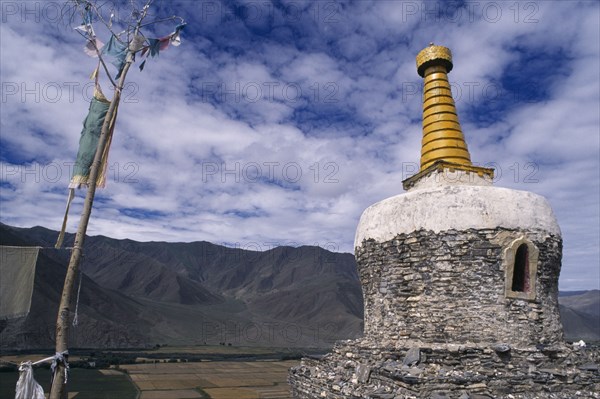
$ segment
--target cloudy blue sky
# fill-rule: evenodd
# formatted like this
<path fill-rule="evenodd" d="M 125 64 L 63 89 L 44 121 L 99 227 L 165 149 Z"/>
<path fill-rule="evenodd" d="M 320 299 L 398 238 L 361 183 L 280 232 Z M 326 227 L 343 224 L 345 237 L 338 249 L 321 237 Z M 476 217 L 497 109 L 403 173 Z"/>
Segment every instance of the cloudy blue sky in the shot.
<path fill-rule="evenodd" d="M 421 78 L 416 74 L 415 55 L 431 41 L 452 48 L 455 68 L 449 76 L 463 129 L 474 163 L 496 168 L 496 185 L 535 192 L 550 199 L 565 238 L 561 290 L 600 289 L 600 176 L 599 3 L 595 1 L 459 2 L 297 0 L 203 1 L 155 1 L 150 12 L 155 16 L 181 15 L 187 22 L 180 47 L 172 47 L 147 62 L 142 72 L 134 65 L 129 74 L 109 159 L 109 180 L 106 189 L 99 190 L 88 233 L 147 241 L 206 241 L 263 251 L 277 245 L 318 245 L 334 251 L 352 252 L 355 229 L 362 211 L 372 203 L 403 192 L 401 181 L 415 172 L 420 154 L 421 125 Z M 84 39 L 72 29 L 80 22 L 79 16 L 71 25 L 58 17 L 62 2 L 2 1 L 0 34 L 1 112 L 1 221 L 10 225 L 60 228 L 70 175 L 91 91 L 89 77 L 97 62 L 83 53 Z M 85 194 L 81 190 L 71 209 L 68 231 L 75 231 Z M 146 36 L 158 37 L 171 33 L 176 23 L 169 22 L 145 29 Z M 115 27 L 129 16 L 126 7 L 115 10 Z M 107 32 L 96 22 L 99 39 L 108 41 Z M 99 1 L 108 17 L 112 3 Z M 105 93 L 110 93 L 108 81 L 102 80 Z"/>

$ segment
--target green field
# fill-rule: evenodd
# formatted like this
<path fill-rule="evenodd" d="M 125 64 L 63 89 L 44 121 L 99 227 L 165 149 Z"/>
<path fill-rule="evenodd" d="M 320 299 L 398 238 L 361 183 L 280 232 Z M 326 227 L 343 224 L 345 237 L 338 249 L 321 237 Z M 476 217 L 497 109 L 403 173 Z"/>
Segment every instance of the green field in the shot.
<path fill-rule="evenodd" d="M 72 398 L 79 399 L 134 399 L 138 396 L 138 391 L 126 374 L 114 371 L 107 375 L 98 370 L 80 369 L 73 369 L 69 374 L 68 389 L 70 393 L 78 393 Z M 18 379 L 18 372 L 0 372 L 0 398 L 14 398 L 16 383 Z M 45 394 L 49 392 L 50 382 L 50 371 L 47 369 L 34 369 L 35 380 L 43 386 Z"/>

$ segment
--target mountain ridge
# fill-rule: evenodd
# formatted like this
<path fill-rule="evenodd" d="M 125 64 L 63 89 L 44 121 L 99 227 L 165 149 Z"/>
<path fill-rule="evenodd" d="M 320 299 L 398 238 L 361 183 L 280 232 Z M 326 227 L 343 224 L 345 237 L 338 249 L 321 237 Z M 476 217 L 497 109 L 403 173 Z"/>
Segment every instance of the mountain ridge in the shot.
<path fill-rule="evenodd" d="M 81 267 L 83 274 L 80 304 L 80 325 L 73 329 L 70 340 L 79 346 L 94 347 L 135 347 L 152 346 L 158 343 L 179 344 L 230 343 L 242 345 L 325 347 L 340 339 L 355 338 L 362 334 L 363 300 L 353 255 L 345 253 L 333 253 L 318 247 L 277 247 L 261 252 L 221 246 L 204 241 L 178 242 L 119 240 L 104 236 L 88 236 L 85 241 L 84 256 Z M 49 249 L 41 252 L 39 257 L 31 312 L 26 318 L 0 323 L 0 348 L 52 347 L 56 314 L 66 268 L 70 255 L 70 251 Z M 561 292 L 559 298 L 566 340 L 600 341 L 600 290 L 573 293 Z M 0 245 L 52 247 L 58 233 L 43 227 L 17 228 L 0 223 Z M 64 246 L 71 247 L 74 236 L 67 233 Z"/>
<path fill-rule="evenodd" d="M 213 343 L 231 341 L 238 344 L 329 347 L 334 340 L 360 336 L 362 329 L 362 295 L 352 255 L 332 253 L 317 247 L 279 247 L 263 252 L 248 251 L 220 246 L 203 241 L 187 243 L 141 242 L 130 240 L 118 240 L 103 236 L 87 236 L 81 268 L 85 276 L 82 292 L 82 300 L 91 291 L 100 302 L 94 305 L 107 309 L 111 298 L 121 303 L 123 310 L 116 316 L 103 314 L 96 309 L 84 309 L 94 319 L 87 321 L 106 333 L 117 330 L 123 339 L 94 337 L 88 344 L 83 336 L 78 340 L 85 346 L 151 346 L 159 342 L 173 343 Z M 45 254 L 37 264 L 35 293 L 46 305 L 52 304 L 53 308 L 47 311 L 51 316 L 41 317 L 40 303 L 32 304 L 32 311 L 25 322 L 14 322 L 0 329 L 1 346 L 46 346 L 49 340 L 34 334 L 23 340 L 11 339 L 8 332 L 18 332 L 18 326 L 45 331 L 44 336 L 52 335 L 50 327 L 55 321 L 58 298 L 53 286 L 61 285 L 65 275 L 48 277 L 54 284 L 46 284 L 41 277 L 45 268 L 68 264 L 69 250 L 53 253 L 53 265 L 49 266 Z M 1 224 L 0 244 L 10 245 L 9 235 L 18 236 L 21 245 L 37 245 L 45 247 L 52 245 L 58 233 L 42 227 L 16 228 Z M 141 326 L 126 333 L 114 328 L 113 321 L 123 325 Z M 73 234 L 66 234 L 65 247 L 72 246 Z M 261 328 L 259 338 L 248 330 Z M 323 330 L 326 325 L 327 334 L 317 335 L 315 331 Z M 36 323 L 46 325 L 42 329 Z M 294 298 L 289 301 L 280 298 Z M 43 294 L 49 291 L 54 295 Z"/>

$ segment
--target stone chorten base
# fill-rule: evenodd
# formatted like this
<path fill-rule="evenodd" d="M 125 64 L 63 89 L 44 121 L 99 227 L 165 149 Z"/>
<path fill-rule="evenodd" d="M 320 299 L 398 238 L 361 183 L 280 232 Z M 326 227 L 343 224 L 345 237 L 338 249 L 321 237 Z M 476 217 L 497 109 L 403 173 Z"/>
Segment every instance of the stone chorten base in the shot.
<path fill-rule="evenodd" d="M 291 369 L 289 380 L 294 398 L 302 399 L 315 398 L 342 399 L 360 398 L 399 399 L 417 398 L 440 399 L 547 399 L 600 398 L 600 376 L 597 365 L 600 358 L 600 351 L 584 348 L 576 350 L 566 346 L 517 349 L 505 344 L 489 346 L 475 344 L 457 345 L 453 344 L 431 345 L 406 341 L 402 347 L 381 348 L 379 343 L 370 342 L 366 339 L 339 342 L 331 352 L 321 359 L 303 359 L 301 365 Z"/>

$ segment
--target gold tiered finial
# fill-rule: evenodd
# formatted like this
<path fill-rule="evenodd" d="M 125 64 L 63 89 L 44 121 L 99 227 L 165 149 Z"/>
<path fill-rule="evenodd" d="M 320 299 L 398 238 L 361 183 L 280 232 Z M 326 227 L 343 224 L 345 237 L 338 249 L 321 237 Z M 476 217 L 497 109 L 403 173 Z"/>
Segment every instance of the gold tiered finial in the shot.
<path fill-rule="evenodd" d="M 416 59 L 418 72 L 421 77 L 424 77 L 425 70 L 430 66 L 439 65 L 446 67 L 446 72 L 450 72 L 453 66 L 452 61 L 452 57 L 450 49 L 442 46 L 437 46 L 432 42 L 417 55 Z"/>
<path fill-rule="evenodd" d="M 421 172 L 438 160 L 444 160 L 463 165 L 471 165 L 470 155 L 461 129 L 455 107 L 447 74 L 453 68 L 451 51 L 447 48 L 442 46 L 436 46 L 432 43 L 417 55 L 417 68 L 419 75 L 425 78 L 423 105 L 423 135 L 421 155 Z"/>
<path fill-rule="evenodd" d="M 467 145 L 464 138 L 458 118 L 447 75 L 453 68 L 451 49 L 431 43 L 416 56 L 417 70 L 420 76 L 424 78 L 423 117 L 423 134 L 420 165 L 420 172 L 404 182 L 405 189 L 411 187 L 423 176 L 429 174 L 431 168 L 443 170 L 444 167 L 454 170 L 456 169 L 493 177 L 493 170 L 472 165 Z"/>

